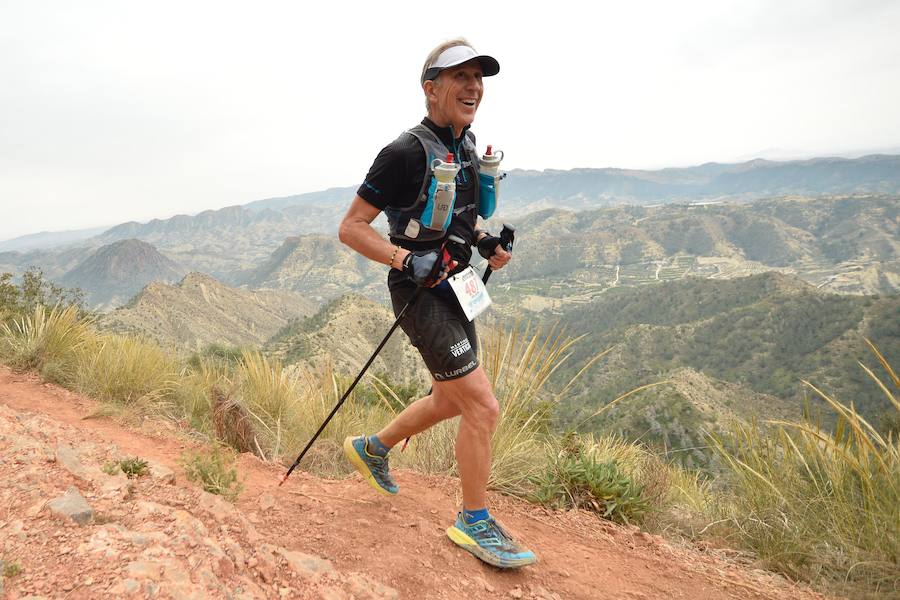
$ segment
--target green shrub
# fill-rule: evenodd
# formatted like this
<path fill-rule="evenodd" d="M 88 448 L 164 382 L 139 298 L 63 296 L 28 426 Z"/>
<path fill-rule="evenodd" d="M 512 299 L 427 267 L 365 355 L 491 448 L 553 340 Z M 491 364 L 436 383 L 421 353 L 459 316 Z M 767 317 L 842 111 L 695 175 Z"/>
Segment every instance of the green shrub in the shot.
<path fill-rule="evenodd" d="M 146 460 L 136 457 L 122 459 L 118 463 L 119 467 L 124 474 L 129 478 L 134 478 L 146 476 L 149 472 L 149 466 Z"/>
<path fill-rule="evenodd" d="M 602 517 L 621 523 L 639 523 L 650 508 L 650 503 L 644 496 L 643 487 L 636 483 L 620 469 L 615 461 L 601 462 L 593 452 L 576 435 L 572 434 L 566 437 L 563 447 L 544 462 L 544 472 L 531 479 L 536 488 L 532 498 L 538 502 L 555 507 L 588 509 L 599 513 Z"/>
<path fill-rule="evenodd" d="M 205 491 L 222 496 L 231 501 L 235 500 L 242 490 L 243 484 L 239 481 L 237 471 L 234 465 L 234 458 L 233 454 L 216 446 L 212 450 L 192 452 L 184 454 L 181 461 L 187 477 L 190 481 L 199 483 Z"/>
<path fill-rule="evenodd" d="M 0 564 L 2 564 L 2 576 L 10 578 L 15 577 L 21 573 L 22 569 L 18 562 L 14 560 L 10 561 L 2 560 Z"/>

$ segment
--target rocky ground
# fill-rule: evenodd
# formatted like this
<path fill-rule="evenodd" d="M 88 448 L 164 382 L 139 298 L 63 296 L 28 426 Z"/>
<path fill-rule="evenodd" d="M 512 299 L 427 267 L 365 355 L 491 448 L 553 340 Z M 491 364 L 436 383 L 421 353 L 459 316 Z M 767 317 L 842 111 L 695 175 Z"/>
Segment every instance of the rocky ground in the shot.
<path fill-rule="evenodd" d="M 540 555 L 538 565 L 508 572 L 485 566 L 452 544 L 443 533 L 458 506 L 457 481 L 400 470 L 401 495 L 390 499 L 375 495 L 357 476 L 333 482 L 296 471 L 282 488 L 277 486 L 284 469 L 243 455 L 238 463 L 245 488 L 234 505 L 187 482 L 179 465 L 180 454 L 197 444 L 168 423 L 146 421 L 139 426 L 96 416 L 98 406 L 93 401 L 0 367 L 0 556 L 6 576 L 0 576 L 0 598 L 322 598 L 331 599 L 398 598 L 610 598 L 635 600 L 656 598 L 739 599 L 823 598 L 723 552 L 676 545 L 633 528 L 618 527 L 581 511 L 551 512 L 514 500 L 494 495 L 491 505 L 507 526 Z M 102 466 L 132 455 L 149 461 L 150 474 L 133 479 L 105 473 Z"/>

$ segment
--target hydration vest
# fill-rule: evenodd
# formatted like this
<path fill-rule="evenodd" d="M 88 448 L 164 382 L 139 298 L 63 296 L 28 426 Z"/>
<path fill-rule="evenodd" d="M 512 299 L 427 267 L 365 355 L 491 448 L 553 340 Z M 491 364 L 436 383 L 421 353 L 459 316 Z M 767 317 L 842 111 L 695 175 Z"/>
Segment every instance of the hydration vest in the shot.
<path fill-rule="evenodd" d="M 449 227 L 449 222 L 454 218 L 464 218 L 474 230 L 477 221 L 479 196 L 479 166 L 473 135 L 467 131 L 460 147 L 465 153 L 458 153 L 458 149 L 450 149 L 425 125 L 420 124 L 405 132 L 417 138 L 425 153 L 425 169 L 422 186 L 416 200 L 411 206 L 404 208 L 396 208 L 388 206 L 384 209 L 389 225 L 389 234 L 394 239 L 421 242 L 442 240 L 447 233 L 447 229 L 430 229 L 423 224 L 423 215 L 431 212 L 431 205 L 434 201 L 433 192 L 435 179 L 431 165 L 433 160 L 437 158 L 444 159 L 448 152 L 452 152 L 461 167 L 455 179 L 456 195 L 452 217 L 444 227 Z"/>

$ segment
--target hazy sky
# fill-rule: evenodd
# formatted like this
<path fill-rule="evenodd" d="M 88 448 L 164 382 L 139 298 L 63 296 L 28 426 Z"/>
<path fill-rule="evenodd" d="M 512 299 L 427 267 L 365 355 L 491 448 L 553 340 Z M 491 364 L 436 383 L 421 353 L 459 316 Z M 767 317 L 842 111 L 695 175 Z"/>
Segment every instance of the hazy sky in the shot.
<path fill-rule="evenodd" d="M 774 158 L 900 148 L 900 1 L 857 1 L 511 2 L 167 2 L 0 0 L 0 239 L 46 230 L 65 230 L 202 211 L 259 199 L 360 183 L 378 150 L 424 115 L 418 78 L 425 55 L 439 41 L 460 35 L 501 62 L 501 74 L 486 80 L 485 96 L 473 128 L 482 146 L 488 142 L 506 151 L 505 168 L 627 167 L 650 168 L 743 160 L 763 154 Z"/>

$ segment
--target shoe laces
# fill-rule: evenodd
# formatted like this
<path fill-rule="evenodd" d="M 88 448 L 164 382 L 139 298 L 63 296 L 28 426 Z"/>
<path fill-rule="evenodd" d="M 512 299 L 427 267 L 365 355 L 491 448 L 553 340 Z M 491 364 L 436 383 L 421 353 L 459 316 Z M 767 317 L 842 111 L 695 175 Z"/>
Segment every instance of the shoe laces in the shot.
<path fill-rule="evenodd" d="M 492 542 L 493 545 L 515 548 L 517 546 L 512 537 L 502 527 L 498 522 L 491 517 L 484 521 L 484 525 L 475 529 L 474 534 L 481 540 L 487 542 Z"/>
<path fill-rule="evenodd" d="M 371 453 L 368 450 L 368 442 L 366 442 L 364 451 L 367 456 L 367 462 L 369 465 L 371 470 L 381 477 L 384 478 L 388 476 L 389 468 L 388 457 L 386 456 L 382 457 Z"/>
<path fill-rule="evenodd" d="M 388 457 L 374 457 L 372 461 L 372 469 L 377 472 L 380 476 L 384 477 L 389 473 Z"/>

